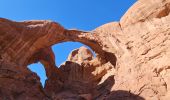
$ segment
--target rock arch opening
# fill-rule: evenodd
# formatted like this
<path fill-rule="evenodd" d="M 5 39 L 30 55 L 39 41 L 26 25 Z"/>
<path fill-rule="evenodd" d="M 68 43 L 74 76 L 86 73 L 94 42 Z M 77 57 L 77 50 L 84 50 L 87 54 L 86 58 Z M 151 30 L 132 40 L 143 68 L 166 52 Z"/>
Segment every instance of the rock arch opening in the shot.
<path fill-rule="evenodd" d="M 15 64 L 15 66 L 20 66 L 28 73 L 22 73 L 27 77 L 23 77 L 23 79 L 30 79 L 29 81 L 34 84 L 37 84 L 38 89 L 40 89 L 40 84 L 39 80 L 36 75 L 30 72 L 28 68 L 34 72 L 37 72 L 37 74 L 41 79 L 41 75 L 37 71 L 44 72 L 44 77 L 48 77 L 41 80 L 44 87 L 44 91 L 46 96 L 52 97 L 52 94 L 55 94 L 62 90 L 78 91 L 74 93 L 79 93 L 82 94 L 91 92 L 91 89 L 97 88 L 99 82 L 104 81 L 108 71 L 113 71 L 112 69 L 116 64 L 116 57 L 115 55 L 116 51 L 110 42 L 111 42 L 106 35 L 105 37 L 99 32 L 95 31 L 87 32 L 76 30 L 68 30 L 59 25 L 58 23 L 49 21 L 36 21 L 16 22 L 8 21 L 6 22 L 11 22 L 13 27 L 17 34 L 11 34 L 17 36 L 15 37 L 20 37 L 20 39 L 16 41 L 13 45 L 12 49 L 7 46 L 0 51 L 3 53 L 2 58 L 9 56 L 7 59 L 11 64 Z M 96 56 L 93 60 L 93 53 L 89 53 L 89 50 L 83 48 L 75 49 L 79 47 L 76 47 L 71 53 L 68 58 L 68 61 L 60 67 L 58 68 L 55 61 L 60 59 L 57 54 L 55 59 L 55 52 L 52 50 L 52 46 L 58 44 L 70 41 L 82 43 L 88 46 L 95 52 Z M 10 31 L 6 30 L 6 36 L 12 38 Z M 76 90 L 77 86 L 83 89 L 83 91 Z M 32 63 L 37 63 L 37 62 L 41 63 L 41 67 Z M 41 68 L 45 71 L 41 71 L 40 69 Z M 59 50 L 64 51 L 62 48 Z M 90 83 L 96 83 L 93 85 Z M 10 27 L 6 28 L 11 29 Z M 68 57 L 66 56 L 65 60 Z"/>
<path fill-rule="evenodd" d="M 117 60 L 115 55 L 111 53 L 107 52 L 104 53 L 105 57 L 105 58 L 102 63 L 100 59 L 101 58 L 96 57 L 96 54 L 90 47 L 79 42 L 63 42 L 54 45 L 51 47 L 46 48 L 39 51 L 32 56 L 32 59 L 33 61 L 30 60 L 30 62 L 34 62 L 36 64 L 32 64 L 28 67 L 31 71 L 36 72 L 39 77 L 43 87 L 45 86 L 46 82 L 47 81 L 52 78 L 56 78 L 56 80 L 60 79 L 63 75 L 64 77 L 63 73 L 60 72 L 61 69 L 59 69 L 63 62 L 70 61 L 78 64 L 83 63 L 86 61 L 95 61 L 94 65 L 91 66 L 96 66 L 101 65 L 108 62 L 109 61 L 114 66 L 116 66 L 116 60 Z M 41 71 L 42 69 L 42 72 L 39 71 Z M 106 60 L 107 62 L 105 62 Z M 40 67 L 40 70 L 39 69 Z"/>
<path fill-rule="evenodd" d="M 46 72 L 46 74 L 49 79 L 54 77 L 58 75 L 62 76 L 60 69 L 56 67 L 55 60 L 54 52 L 52 50 L 51 46 L 61 43 L 70 41 L 75 42 L 79 42 L 84 44 L 90 47 L 96 54 L 96 59 L 98 60 L 99 64 L 100 65 L 104 64 L 108 62 L 110 62 L 114 67 L 116 64 L 116 58 L 114 54 L 117 51 L 113 51 L 114 47 L 110 46 L 109 41 L 105 41 L 109 38 L 103 38 L 102 39 L 103 35 L 96 31 L 92 31 L 88 32 L 76 30 L 70 30 L 66 29 L 59 24 L 55 22 L 49 21 L 31 21 L 17 22 L 3 19 L 4 23 L 10 23 L 10 25 L 6 24 L 4 24 L 6 28 L 4 31 L 5 31 L 5 36 L 10 37 L 8 38 L 13 38 L 13 36 L 18 37 L 20 37 L 20 39 L 16 39 L 16 43 L 12 45 L 13 51 L 7 46 L 3 48 L 2 48 L 1 52 L 3 53 L 2 57 L 7 56 L 9 56 L 7 60 L 10 61 L 18 66 L 27 66 L 33 63 L 40 62 L 44 65 Z M 12 32 L 8 29 L 11 29 L 12 26 L 13 30 L 16 34 L 9 34 Z M 7 44 L 9 41 L 9 45 L 11 43 L 8 39 Z M 17 47 L 19 46 L 20 48 Z M 94 65 L 96 64 L 95 62 Z M 51 79 L 54 80 L 56 79 Z"/>
<path fill-rule="evenodd" d="M 35 60 L 37 57 L 37 60 L 33 63 L 29 65 L 28 64 L 28 69 L 29 69 L 33 72 L 34 72 L 39 76 L 40 80 L 41 83 L 43 87 L 45 86 L 45 82 L 48 78 L 49 76 L 50 78 L 51 71 L 50 73 L 49 70 L 51 67 L 51 66 L 55 66 L 52 68 L 56 68 L 56 69 L 60 67 L 60 65 L 68 60 L 72 60 L 72 61 L 78 62 L 74 60 L 78 60 L 78 58 L 76 59 L 69 58 L 69 56 L 75 56 L 73 55 L 72 55 L 74 52 L 75 51 L 79 49 L 79 48 L 83 48 L 83 49 L 85 48 L 87 50 L 85 54 L 88 52 L 92 56 L 94 57 L 91 57 L 91 60 L 96 57 L 96 55 L 94 51 L 89 47 L 88 46 L 78 42 L 62 42 L 64 43 L 60 43 L 52 46 L 52 49 L 55 56 L 55 63 L 52 61 L 50 61 L 51 60 L 53 60 L 48 57 L 49 56 L 51 55 L 45 54 L 44 52 L 40 53 L 39 51 L 39 55 L 37 52 L 36 55 L 34 57 Z M 83 59 L 84 60 L 88 59 L 87 58 L 87 57 Z M 48 64 L 53 63 L 54 63 L 54 64 L 50 65 Z M 49 73 L 46 72 L 46 70 L 48 71 Z M 47 61 L 50 60 L 49 61 L 49 62 L 45 62 Z M 49 52 L 51 51 L 46 51 Z M 52 54 L 51 56 L 53 56 Z M 77 57 L 73 57 L 75 58 Z M 46 59 L 48 60 L 45 60 Z"/>
<path fill-rule="evenodd" d="M 96 56 L 95 52 L 90 48 L 90 47 L 79 42 L 62 42 L 64 43 L 60 43 L 52 46 L 53 51 L 55 55 L 55 62 L 58 68 L 59 67 L 60 67 L 61 64 L 65 62 L 65 61 L 69 59 L 69 55 L 74 51 L 77 49 L 81 48 L 79 47 L 84 47 L 88 49 L 90 52 L 88 53 L 92 53 L 94 59 Z"/>
<path fill-rule="evenodd" d="M 46 71 L 43 65 L 43 63 L 42 65 L 39 61 L 38 63 L 31 64 L 27 66 L 28 68 L 29 69 L 33 72 L 37 74 L 39 76 L 40 80 L 41 83 L 43 87 L 45 86 L 45 82 L 47 78 L 46 73 Z"/>

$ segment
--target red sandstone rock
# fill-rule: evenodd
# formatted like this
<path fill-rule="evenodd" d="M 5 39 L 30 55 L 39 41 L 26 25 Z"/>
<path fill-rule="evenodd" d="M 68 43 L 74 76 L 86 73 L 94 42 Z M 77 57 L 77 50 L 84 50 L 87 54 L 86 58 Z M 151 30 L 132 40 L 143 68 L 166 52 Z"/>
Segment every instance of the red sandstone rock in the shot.
<path fill-rule="evenodd" d="M 68 30 L 63 28 L 62 26 L 55 22 L 49 21 L 31 21 L 19 22 L 11 21 L 6 19 L 0 18 L 0 99 L 5 100 L 73 100 L 146 100 L 169 100 L 170 96 L 170 47 L 170 14 L 169 16 L 170 9 L 170 0 L 138 0 L 126 13 L 121 19 L 120 22 L 112 22 L 101 26 L 90 32 L 84 32 L 76 30 Z M 75 41 L 83 43 L 91 48 L 96 53 L 96 57 L 93 57 L 91 51 L 84 47 L 75 50 L 69 55 L 68 60 L 59 68 L 57 68 L 54 62 L 55 61 L 53 52 L 49 47 L 55 44 L 68 41 Z M 42 88 L 38 77 L 27 69 L 27 65 L 40 61 L 45 67 L 48 79 L 44 89 Z"/>

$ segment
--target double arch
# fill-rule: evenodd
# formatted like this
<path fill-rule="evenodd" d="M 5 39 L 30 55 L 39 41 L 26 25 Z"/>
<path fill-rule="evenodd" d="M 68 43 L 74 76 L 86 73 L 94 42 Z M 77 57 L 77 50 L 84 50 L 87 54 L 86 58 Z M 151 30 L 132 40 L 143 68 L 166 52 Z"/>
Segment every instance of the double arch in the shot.
<path fill-rule="evenodd" d="M 110 61 L 115 67 L 116 62 L 116 58 L 114 54 L 115 53 L 108 52 L 105 50 L 103 48 L 105 44 L 103 44 L 104 42 L 98 34 L 91 32 L 87 32 L 76 30 L 68 30 L 63 27 L 59 24 L 55 22 L 45 20 L 35 21 L 31 21 L 17 22 L 6 19 L 0 18 L 0 23 L 1 21 L 0 27 L 3 33 L 4 30 L 4 33 L 2 37 L 4 39 L 9 39 L 7 40 L 1 40 L 7 42 L 2 42 L 2 45 L 6 43 L 5 47 L 3 47 L 1 51 L 3 55 L 1 56 L 9 56 L 7 60 L 11 61 L 17 65 L 20 66 L 26 66 L 37 61 L 45 61 L 44 64 L 45 66 L 47 63 L 47 61 L 43 59 L 45 59 L 44 55 L 50 55 L 50 58 L 52 62 L 54 59 L 53 53 L 50 47 L 55 44 L 69 41 L 78 42 L 82 43 L 88 46 L 96 53 L 96 57 L 97 57 L 101 58 L 103 63 Z M 11 38 L 16 41 L 15 42 L 11 42 L 10 38 Z"/>

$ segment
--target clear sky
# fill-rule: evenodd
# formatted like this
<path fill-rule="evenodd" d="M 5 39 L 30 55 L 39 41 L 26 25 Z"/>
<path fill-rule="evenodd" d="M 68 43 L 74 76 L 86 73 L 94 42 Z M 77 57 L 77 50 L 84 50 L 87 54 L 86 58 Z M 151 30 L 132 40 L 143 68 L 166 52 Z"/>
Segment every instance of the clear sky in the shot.
<path fill-rule="evenodd" d="M 17 21 L 30 20 L 52 20 L 57 22 L 64 26 L 66 28 L 70 29 L 74 28 L 89 31 L 87 30 L 92 30 L 106 23 L 115 21 L 119 21 L 121 17 L 127 10 L 136 0 L 1 0 L 0 3 L 0 17 L 6 18 Z M 67 42 L 65 43 L 57 44 L 52 47 L 54 52 L 56 56 L 56 65 L 58 66 L 66 60 L 69 53 L 74 49 L 78 48 L 83 45 L 83 44 L 75 42 Z M 29 65 L 30 70 L 37 73 L 40 76 L 42 84 L 44 84 L 46 78 L 45 71 L 43 67 L 40 63 L 36 64 Z"/>

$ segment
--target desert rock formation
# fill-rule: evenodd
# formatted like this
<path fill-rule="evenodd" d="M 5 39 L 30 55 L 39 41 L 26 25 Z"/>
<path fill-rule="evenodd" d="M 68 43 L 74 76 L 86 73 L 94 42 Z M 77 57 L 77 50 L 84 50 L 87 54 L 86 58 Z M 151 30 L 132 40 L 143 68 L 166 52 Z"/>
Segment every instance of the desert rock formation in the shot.
<path fill-rule="evenodd" d="M 101 26 L 89 32 L 85 32 L 77 30 L 70 30 L 66 29 L 56 22 L 44 20 L 37 21 L 33 20 L 31 21 L 17 22 L 2 18 L 0 18 L 0 100 L 169 100 L 170 98 L 170 23 L 170 0 L 138 0 L 126 13 L 121 19 L 120 22 L 112 22 Z M 80 42 L 88 46 L 96 53 L 96 57 L 94 57 L 91 51 L 85 47 L 82 47 L 72 51 L 69 56 L 66 62 L 62 64 L 58 69 L 55 64 L 55 59 L 53 51 L 51 49 L 51 45 L 67 41 Z M 40 85 L 40 80 L 35 73 L 31 72 L 27 67 L 28 65 L 37 62 L 41 62 L 44 66 L 46 70 L 48 79 L 47 80 L 44 88 Z"/>

